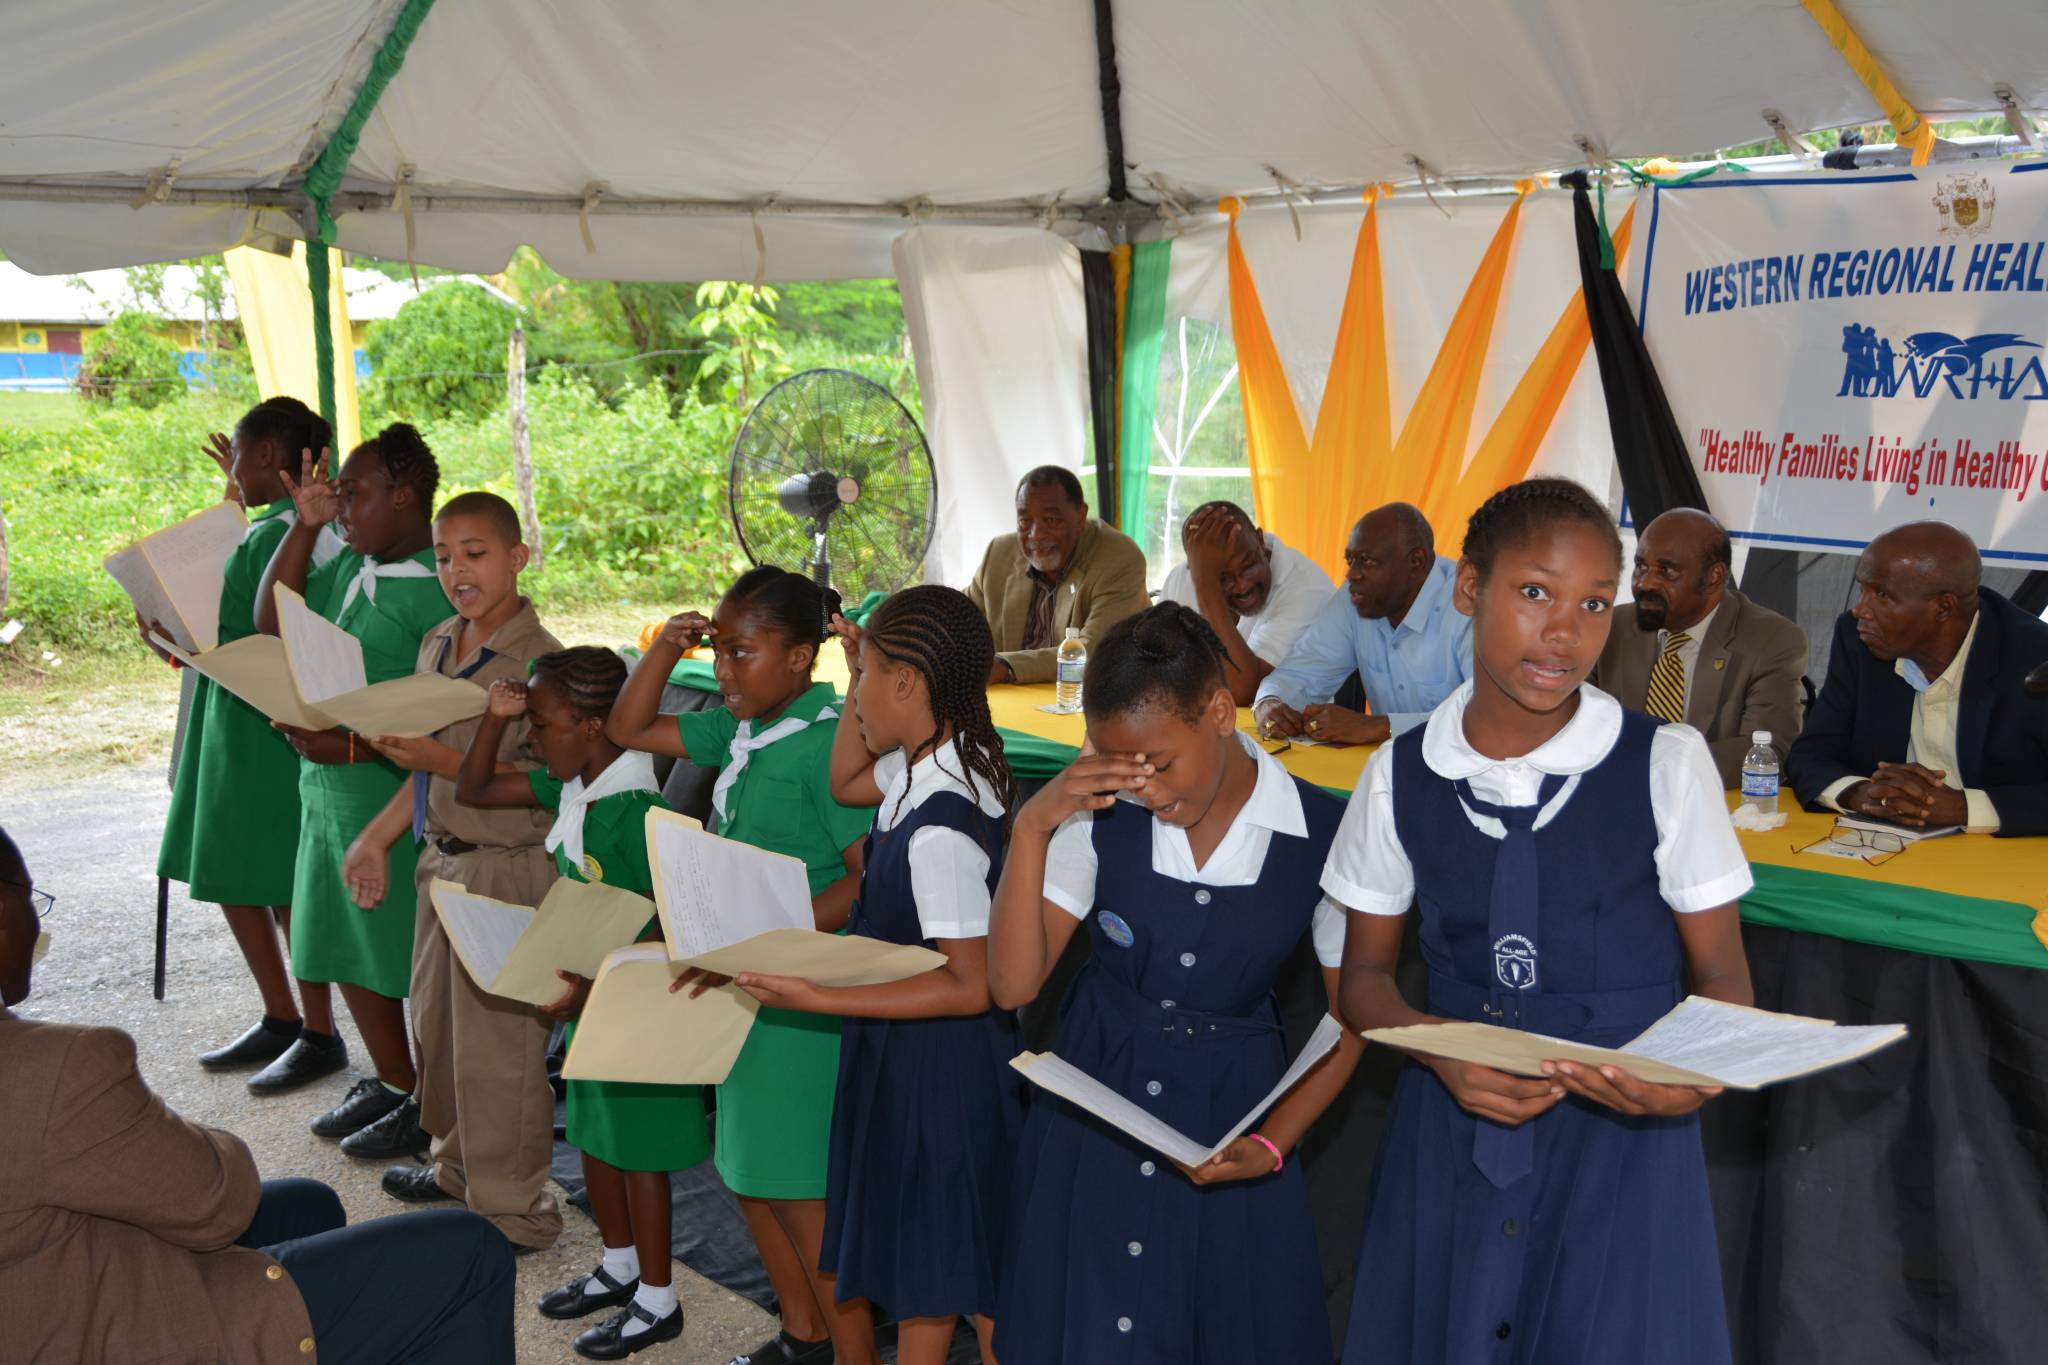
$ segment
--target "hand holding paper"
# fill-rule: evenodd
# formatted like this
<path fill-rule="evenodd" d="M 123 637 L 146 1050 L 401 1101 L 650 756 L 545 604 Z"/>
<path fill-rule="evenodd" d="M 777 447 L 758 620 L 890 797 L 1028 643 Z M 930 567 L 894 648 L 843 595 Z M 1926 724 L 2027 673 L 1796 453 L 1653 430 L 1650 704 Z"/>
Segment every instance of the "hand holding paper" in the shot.
<path fill-rule="evenodd" d="M 247 525 L 240 508 L 225 501 L 161 530 L 104 559 L 103 566 L 128 594 L 141 620 L 160 623 L 177 647 L 188 654 L 212 650 L 219 640 L 219 607 L 227 559 L 244 537 Z"/>
<path fill-rule="evenodd" d="M 433 733 L 447 725 L 481 714 L 487 707 L 487 694 L 477 684 L 432 673 L 417 673 L 368 685 L 360 641 L 310 608 L 300 595 L 281 583 L 275 587 L 281 639 L 290 680 L 302 708 L 324 719 L 323 729 L 339 725 L 363 734 L 416 737 Z"/>

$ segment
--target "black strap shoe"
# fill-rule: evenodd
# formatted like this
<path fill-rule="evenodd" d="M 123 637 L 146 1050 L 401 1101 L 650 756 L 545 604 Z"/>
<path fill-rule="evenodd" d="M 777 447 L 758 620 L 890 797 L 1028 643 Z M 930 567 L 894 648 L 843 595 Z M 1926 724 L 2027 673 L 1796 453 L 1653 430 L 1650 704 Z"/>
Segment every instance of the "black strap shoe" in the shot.
<path fill-rule="evenodd" d="M 819 1341 L 807 1341 L 793 1337 L 786 1331 L 781 1331 L 777 1336 L 747 1352 L 733 1358 L 727 1365 L 830 1365 L 832 1357 L 832 1346 L 829 1338 Z"/>
<path fill-rule="evenodd" d="M 363 1160 L 390 1161 L 425 1155 L 431 1143 L 431 1136 L 420 1127 L 418 1102 L 409 1094 L 392 1110 L 374 1122 L 343 1139 L 340 1145 L 343 1153 L 352 1158 Z"/>
<path fill-rule="evenodd" d="M 299 1020 L 284 1021 L 265 1016 L 231 1043 L 199 1055 L 199 1064 L 208 1071 L 231 1071 L 264 1066 L 280 1057 L 300 1035 L 301 1024 Z"/>
<path fill-rule="evenodd" d="M 659 1343 L 679 1339 L 684 1329 L 684 1313 L 680 1303 L 668 1316 L 657 1319 L 651 1311 L 637 1303 L 631 1303 L 623 1311 L 578 1335 L 572 1343 L 574 1351 L 586 1358 L 600 1360 L 618 1360 Z M 636 1320 L 649 1326 L 645 1330 L 629 1336 L 623 1331 L 627 1323 Z"/>
<path fill-rule="evenodd" d="M 309 1125 L 314 1135 L 331 1140 L 342 1139 L 369 1126 L 390 1113 L 404 1103 L 406 1097 L 392 1092 L 375 1078 L 366 1078 L 355 1083 L 340 1104 L 314 1118 Z"/>
<path fill-rule="evenodd" d="M 248 1079 L 247 1086 L 251 1092 L 260 1095 L 283 1094 L 340 1071 L 347 1066 L 348 1056 L 345 1044 L 339 1036 L 317 1034 L 302 1030 L 298 1037 L 273 1061 Z"/>
<path fill-rule="evenodd" d="M 453 1195 L 439 1185 L 433 1164 L 425 1165 L 399 1165 L 388 1168 L 381 1177 L 381 1186 L 385 1193 L 404 1202 L 423 1203 L 454 1199 Z"/>
<path fill-rule="evenodd" d="M 542 1296 L 537 1303 L 537 1310 L 545 1317 L 560 1320 L 577 1319 L 605 1308 L 615 1307 L 631 1302 L 639 1285 L 638 1277 L 622 1282 L 611 1277 L 601 1264 L 593 1272 L 582 1275 Z M 587 1286 L 592 1277 L 607 1287 L 601 1292 L 589 1292 Z"/>

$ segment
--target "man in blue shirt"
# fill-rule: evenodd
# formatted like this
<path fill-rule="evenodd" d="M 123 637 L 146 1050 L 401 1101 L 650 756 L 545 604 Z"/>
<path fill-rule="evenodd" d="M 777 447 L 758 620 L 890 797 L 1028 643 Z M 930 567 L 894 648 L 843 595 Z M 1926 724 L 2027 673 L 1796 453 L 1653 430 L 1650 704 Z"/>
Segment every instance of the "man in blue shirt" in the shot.
<path fill-rule="evenodd" d="M 1348 744 L 1379 743 L 1414 726 L 1472 675 L 1471 619 L 1457 610 L 1452 599 L 1456 561 L 1436 555 L 1432 527 L 1417 508 L 1396 502 L 1370 512 L 1355 525 L 1347 542 L 1345 583 L 1304 630 L 1279 666 L 1262 680 L 1253 711 L 1262 734 Z M 1329 702 L 1354 669 L 1360 676 L 1373 714 L 1362 714 Z"/>

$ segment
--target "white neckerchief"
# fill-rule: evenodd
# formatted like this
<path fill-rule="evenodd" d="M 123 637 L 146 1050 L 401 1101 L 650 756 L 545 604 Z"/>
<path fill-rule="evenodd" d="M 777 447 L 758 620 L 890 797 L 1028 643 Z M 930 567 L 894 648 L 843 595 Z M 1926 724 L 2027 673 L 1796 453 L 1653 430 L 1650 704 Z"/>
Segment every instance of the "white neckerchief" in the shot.
<path fill-rule="evenodd" d="M 549 853 L 561 849 L 571 865 L 580 869 L 584 863 L 584 823 L 588 808 L 600 800 L 613 795 L 636 791 L 658 792 L 651 754 L 628 750 L 611 763 L 588 788 L 579 773 L 562 788 L 558 814 L 543 844 Z"/>
<path fill-rule="evenodd" d="M 430 578 L 436 576 L 436 570 L 409 557 L 395 562 L 381 562 L 365 556 L 360 568 L 346 590 L 337 618 L 345 614 L 360 591 L 373 605 L 376 597 L 375 583 L 380 579 Z"/>
<path fill-rule="evenodd" d="M 828 703 L 811 720 L 787 714 L 756 737 L 753 733 L 753 721 L 742 720 L 729 747 L 729 756 L 714 785 L 712 800 L 722 828 L 728 819 L 727 803 L 728 793 L 748 763 L 750 753 L 768 746 L 801 731 L 817 721 L 837 720 L 837 709 Z"/>
<path fill-rule="evenodd" d="M 318 567 L 328 563 L 347 548 L 346 542 L 333 529 L 331 524 L 321 527 L 311 558 L 312 566 Z M 243 538 L 244 543 L 262 526 L 273 520 L 281 521 L 288 532 L 298 521 L 295 508 L 288 506 L 276 515 L 259 518 L 247 524 Z"/>

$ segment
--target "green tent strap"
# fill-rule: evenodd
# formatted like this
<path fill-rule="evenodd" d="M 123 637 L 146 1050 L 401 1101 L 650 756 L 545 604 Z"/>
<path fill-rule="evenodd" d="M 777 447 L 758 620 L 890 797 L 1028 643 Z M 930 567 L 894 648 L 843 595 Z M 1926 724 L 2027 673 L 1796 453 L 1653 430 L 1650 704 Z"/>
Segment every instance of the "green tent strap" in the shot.
<path fill-rule="evenodd" d="M 333 242 L 336 226 L 328 207 L 360 142 L 361 134 L 384 91 L 403 64 L 404 58 L 435 0 L 407 0 L 371 62 L 363 83 L 327 144 L 306 172 L 304 187 L 314 206 L 318 236 L 307 244 L 307 277 L 312 303 L 319 409 L 332 428 L 337 420 L 330 294 L 331 274 L 326 248 Z"/>
<path fill-rule="evenodd" d="M 1159 382 L 1159 358 L 1163 340 L 1165 301 L 1170 261 L 1171 239 L 1141 242 L 1133 245 L 1126 308 L 1121 383 L 1117 505 L 1120 530 L 1143 543 L 1153 434 Z"/>

